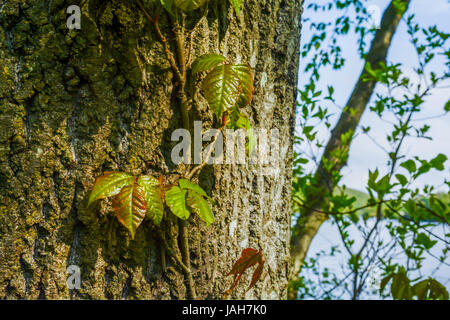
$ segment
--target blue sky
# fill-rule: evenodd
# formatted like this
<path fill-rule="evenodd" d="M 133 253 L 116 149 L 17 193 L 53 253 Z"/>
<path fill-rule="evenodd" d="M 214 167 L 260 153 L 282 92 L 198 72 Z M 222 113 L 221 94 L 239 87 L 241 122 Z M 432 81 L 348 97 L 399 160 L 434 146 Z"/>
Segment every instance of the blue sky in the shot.
<path fill-rule="evenodd" d="M 450 114 L 442 116 L 444 103 L 450 98 L 450 81 L 446 81 L 441 89 L 435 89 L 430 96 L 426 99 L 421 112 L 416 115 L 414 123 L 418 125 L 428 124 L 432 127 L 428 135 L 432 137 L 432 141 L 422 139 L 410 138 L 405 141 L 402 150 L 408 157 L 417 156 L 424 159 L 430 159 L 439 153 L 444 153 L 450 159 Z M 387 171 L 387 155 L 372 141 L 366 135 L 358 134 L 352 143 L 348 165 L 343 171 L 343 183 L 352 188 L 364 190 L 367 182 L 368 170 L 373 170 L 378 167 L 381 173 Z M 326 91 L 327 85 L 334 85 L 336 102 L 339 106 L 344 106 L 363 67 L 363 63 L 358 57 L 356 43 L 356 36 L 349 34 L 341 43 L 346 61 L 346 66 L 338 72 L 330 69 L 323 69 L 318 87 Z M 450 33 L 450 0 L 412 0 L 407 15 L 414 13 L 416 22 L 421 26 L 437 25 L 439 30 Z M 409 41 L 409 36 L 406 31 L 406 24 L 402 21 L 393 39 L 387 61 L 402 63 L 404 72 L 413 75 L 412 67 L 417 66 L 417 57 L 414 49 Z M 386 134 L 390 132 L 392 125 L 379 119 L 373 112 L 365 111 L 360 126 L 371 126 L 370 135 L 381 145 L 389 147 L 386 141 Z M 445 179 L 450 180 L 450 160 L 446 164 L 446 169 L 442 172 L 432 171 L 416 181 L 413 187 L 422 187 L 426 184 L 437 186 L 441 191 L 448 191 L 443 183 Z M 386 0 L 369 0 L 366 4 L 377 6 L 382 14 L 390 1 Z M 302 44 L 309 40 L 311 33 L 307 23 L 304 23 L 302 33 Z M 331 121 L 333 126 L 337 121 L 340 109 L 330 104 L 330 111 L 335 114 Z M 326 142 L 330 132 L 323 127 L 319 130 L 318 137 Z M 317 17 L 311 10 L 305 9 L 303 18 L 310 17 L 317 21 Z M 332 19 L 336 16 L 336 12 L 330 12 L 325 15 L 321 13 L 320 19 Z M 302 78 L 304 66 L 301 60 L 299 86 L 309 79 Z M 431 67 L 440 67 L 438 62 Z M 305 0 L 305 8 L 310 1 Z M 308 169 L 314 170 L 312 163 Z M 387 121 L 395 118 L 385 117 Z M 425 118 L 432 118 L 425 121 L 420 120 Z"/>

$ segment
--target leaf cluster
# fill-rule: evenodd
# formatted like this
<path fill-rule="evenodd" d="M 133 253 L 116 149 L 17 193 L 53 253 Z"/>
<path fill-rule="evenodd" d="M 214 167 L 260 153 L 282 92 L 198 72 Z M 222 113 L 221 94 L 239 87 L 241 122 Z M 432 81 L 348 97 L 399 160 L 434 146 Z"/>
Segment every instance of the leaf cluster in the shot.
<path fill-rule="evenodd" d="M 98 200 L 110 197 L 113 197 L 113 208 L 118 220 L 130 233 L 133 240 L 137 229 L 146 217 L 152 220 L 156 225 L 160 224 L 164 216 L 164 203 L 169 207 L 173 214 L 180 218 L 185 220 L 189 218 L 191 210 L 197 214 L 208 225 L 214 222 L 214 216 L 209 204 L 204 198 L 208 199 L 211 203 L 215 203 L 200 186 L 186 179 L 179 179 L 179 186 L 172 186 L 166 191 L 167 187 L 165 186 L 163 176 L 158 179 L 149 175 L 143 175 L 136 177 L 124 172 L 110 171 L 112 172 L 106 172 L 101 176 L 97 178 L 89 198 L 88 207 Z"/>

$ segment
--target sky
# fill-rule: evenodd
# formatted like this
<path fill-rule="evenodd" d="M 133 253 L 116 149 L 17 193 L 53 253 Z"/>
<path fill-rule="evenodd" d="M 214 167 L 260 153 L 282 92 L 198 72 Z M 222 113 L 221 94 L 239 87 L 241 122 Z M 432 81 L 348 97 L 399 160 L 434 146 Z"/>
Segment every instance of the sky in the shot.
<path fill-rule="evenodd" d="M 443 116 L 443 107 L 450 98 L 450 81 L 446 81 L 441 89 L 435 89 L 422 106 L 422 111 L 415 116 L 414 125 L 420 125 L 427 124 L 431 126 L 428 135 L 432 137 L 432 141 L 414 138 L 407 138 L 402 148 L 402 152 L 408 157 L 417 156 L 422 159 L 431 159 L 439 153 L 444 153 L 450 159 L 450 113 Z M 365 190 L 368 177 L 368 171 L 379 167 L 380 173 L 387 173 L 387 155 L 370 139 L 366 135 L 358 134 L 353 141 L 351 146 L 348 164 L 342 171 L 343 177 L 342 183 L 353 189 Z M 343 54 L 346 59 L 346 66 L 338 72 L 330 69 L 322 69 L 321 78 L 316 87 L 326 90 L 327 85 L 334 85 L 336 104 L 340 106 L 344 106 L 349 97 L 363 67 L 363 62 L 358 56 L 355 36 L 349 33 L 341 43 Z M 450 0 L 412 0 L 406 16 L 414 12 L 416 21 L 421 26 L 437 25 L 439 30 L 450 33 Z M 406 31 L 406 24 L 402 21 L 399 26 L 388 54 L 388 62 L 402 62 L 404 73 L 413 75 L 412 67 L 417 66 L 417 56 Z M 370 136 L 387 149 L 386 134 L 390 132 L 392 125 L 380 119 L 374 112 L 366 111 L 361 120 L 360 127 L 371 126 Z M 426 184 L 435 186 L 441 191 L 448 191 L 444 181 L 450 179 L 450 160 L 444 163 L 446 167 L 444 171 L 431 171 L 415 182 L 412 187 L 422 188 Z M 381 15 L 390 1 L 386 0 L 368 0 L 367 4 L 379 9 Z M 301 40 L 302 44 L 309 40 L 312 34 L 307 23 L 303 23 Z M 330 111 L 336 115 L 331 119 L 332 128 L 338 119 L 340 111 L 337 107 L 330 105 Z M 302 78 L 305 60 L 301 59 L 300 68 L 299 88 L 310 79 Z M 327 141 L 330 132 L 324 128 L 319 129 L 318 137 L 323 141 Z M 325 13 L 321 12 L 320 20 L 336 17 L 336 12 Z M 317 20 L 312 10 L 305 9 L 303 18 L 310 17 Z M 311 162 L 308 170 L 314 170 L 314 166 Z M 305 8 L 311 0 L 305 0 Z M 439 62 L 430 67 L 439 66 Z"/>

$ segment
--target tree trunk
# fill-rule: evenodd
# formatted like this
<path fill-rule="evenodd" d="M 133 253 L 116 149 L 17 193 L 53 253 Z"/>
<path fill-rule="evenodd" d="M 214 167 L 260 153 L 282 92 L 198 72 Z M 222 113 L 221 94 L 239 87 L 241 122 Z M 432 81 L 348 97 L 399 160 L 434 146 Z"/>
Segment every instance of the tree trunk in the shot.
<path fill-rule="evenodd" d="M 86 209 L 86 200 L 96 178 L 104 172 L 113 170 L 158 176 L 177 169 L 170 157 L 172 146 L 171 133 L 183 125 L 176 94 L 176 81 L 153 27 L 144 17 L 135 1 L 0 0 L 0 299 L 183 299 L 189 296 L 183 271 L 168 258 L 164 260 L 160 238 L 152 222 L 144 220 L 133 240 L 113 216 L 110 201 L 103 201 L 93 210 Z M 226 275 L 244 247 L 261 247 L 266 261 L 262 280 L 245 294 L 251 274 L 247 273 L 231 296 L 235 298 L 286 298 L 289 273 L 290 202 L 292 151 L 299 50 L 301 0 L 246 0 L 239 19 L 227 1 L 212 1 L 205 16 L 202 8 L 194 12 L 186 22 L 189 30 L 198 22 L 192 37 L 192 57 L 211 52 L 224 54 L 231 62 L 249 63 L 255 71 L 255 94 L 252 104 L 245 109 L 256 127 L 279 129 L 281 145 L 279 166 L 266 175 L 258 165 L 207 165 L 200 174 L 199 184 L 218 202 L 214 209 L 216 220 L 209 228 L 196 217 L 189 218 L 188 229 L 192 270 L 198 299 L 221 298 L 233 280 Z M 213 126 L 213 116 L 200 97 L 198 105 L 190 111 L 191 120 L 203 120 L 204 129 Z M 81 30 L 68 30 L 66 9 L 69 5 L 80 5 L 82 13 Z M 169 214 L 161 228 L 177 251 L 178 221 Z M 81 289 L 69 289 L 67 267 L 77 265 L 81 273 Z M 173 34 L 168 15 L 161 13 L 159 25 L 174 49 Z M 154 1 L 144 1 L 151 15 L 154 11 Z"/>

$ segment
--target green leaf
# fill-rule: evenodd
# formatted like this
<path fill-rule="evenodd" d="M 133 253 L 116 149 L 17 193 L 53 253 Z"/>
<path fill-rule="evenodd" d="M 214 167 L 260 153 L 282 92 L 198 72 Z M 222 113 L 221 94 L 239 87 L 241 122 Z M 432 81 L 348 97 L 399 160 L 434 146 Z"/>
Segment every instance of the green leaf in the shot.
<path fill-rule="evenodd" d="M 208 226 L 215 221 L 214 216 L 212 211 L 208 203 L 201 195 L 194 191 L 190 190 L 191 191 L 188 191 L 187 201 L 187 205 L 205 222 L 206 222 L 207 226 Z"/>
<path fill-rule="evenodd" d="M 160 224 L 163 218 L 164 214 L 164 207 L 162 199 L 162 195 L 161 186 L 159 180 L 151 176 L 147 175 L 142 175 L 144 176 L 140 176 L 137 182 L 143 188 L 145 192 L 145 197 L 147 205 L 147 217 L 153 220 L 156 225 Z"/>
<path fill-rule="evenodd" d="M 230 4 L 231 3 L 235 10 L 237 15 L 239 16 L 240 14 L 240 10 L 243 0 L 230 0 Z"/>
<path fill-rule="evenodd" d="M 199 194 L 203 196 L 208 197 L 207 193 L 198 185 L 188 180 L 184 179 L 180 179 L 179 181 L 179 185 L 181 189 L 187 189 L 192 190 Z"/>
<path fill-rule="evenodd" d="M 420 282 L 415 284 L 412 288 L 414 295 L 418 297 L 419 300 L 425 300 L 427 299 L 428 287 L 428 280 L 424 280 Z"/>
<path fill-rule="evenodd" d="M 142 222 L 145 217 L 147 210 L 147 204 L 145 198 L 145 192 L 143 188 L 136 183 L 133 183 L 122 188 L 122 190 L 115 197 L 113 201 L 113 206 L 116 216 L 120 223 L 126 227 L 131 234 L 133 240 L 135 235 L 136 230 Z"/>
<path fill-rule="evenodd" d="M 208 1 L 206 0 L 173 0 L 174 5 L 178 8 L 186 12 L 194 10 L 200 7 L 206 3 Z"/>
<path fill-rule="evenodd" d="M 416 237 L 415 242 L 418 244 L 423 246 L 426 250 L 430 250 L 437 242 L 436 240 L 432 240 L 429 236 L 424 233 L 419 233 Z"/>
<path fill-rule="evenodd" d="M 403 175 L 399 174 L 396 174 L 395 176 L 399 182 L 402 186 L 405 186 L 408 182 L 407 178 Z"/>
<path fill-rule="evenodd" d="M 413 173 L 417 170 L 415 162 L 413 160 L 409 160 L 399 165 L 409 171 L 409 173 Z"/>
<path fill-rule="evenodd" d="M 165 197 L 166 203 L 169 207 L 173 214 L 181 219 L 186 220 L 190 217 L 190 212 L 186 205 L 186 198 L 187 190 L 181 190 L 178 186 L 174 186 L 166 192 Z"/>
<path fill-rule="evenodd" d="M 444 111 L 446 112 L 450 112 L 450 100 L 448 101 L 447 101 L 444 107 Z"/>
<path fill-rule="evenodd" d="M 392 297 L 396 300 L 407 300 L 411 299 L 411 292 L 410 281 L 406 274 L 402 272 L 401 272 L 394 275 L 393 280 L 391 287 L 391 291 Z"/>
<path fill-rule="evenodd" d="M 449 294 L 446 288 L 440 283 L 434 279 L 431 278 L 424 280 L 417 283 L 412 287 L 413 293 L 420 300 L 424 300 L 431 299 L 435 300 L 440 299 L 445 300 L 449 300 Z"/>
<path fill-rule="evenodd" d="M 381 280 L 380 285 L 380 295 L 381 295 L 385 288 L 388 282 L 393 278 L 394 274 L 390 274 L 388 275 Z"/>
<path fill-rule="evenodd" d="M 430 165 L 437 170 L 440 171 L 444 170 L 444 164 L 447 160 L 447 156 L 443 154 L 438 154 L 436 157 L 431 160 L 430 161 Z"/>
<path fill-rule="evenodd" d="M 226 58 L 221 55 L 215 54 L 205 54 L 196 59 L 193 63 L 191 68 L 193 74 L 210 70 L 211 69 L 224 62 L 225 62 Z"/>
<path fill-rule="evenodd" d="M 221 65 L 214 68 L 203 81 L 202 87 L 206 98 L 211 108 L 219 119 L 221 118 L 224 112 L 234 107 L 236 104 L 242 92 L 242 87 L 240 78 L 231 65 Z"/>
<path fill-rule="evenodd" d="M 248 105 L 251 101 L 253 97 L 254 88 L 253 83 L 253 76 L 252 69 L 246 65 L 239 64 L 237 65 L 231 65 L 231 69 L 238 75 L 241 85 L 242 92 L 237 103 L 238 107 L 242 108 Z"/>
<path fill-rule="evenodd" d="M 132 183 L 133 181 L 133 176 L 126 173 L 113 171 L 115 172 L 106 172 L 101 176 L 97 178 L 89 198 L 88 205 L 89 206 L 95 201 L 101 199 L 112 196 L 116 195 L 120 192 L 123 187 Z"/>
<path fill-rule="evenodd" d="M 430 292 L 429 296 L 430 298 L 435 300 L 440 299 L 445 300 L 449 300 L 449 294 L 447 290 L 444 285 L 443 285 L 439 282 L 433 279 L 429 279 L 429 284 Z"/>

